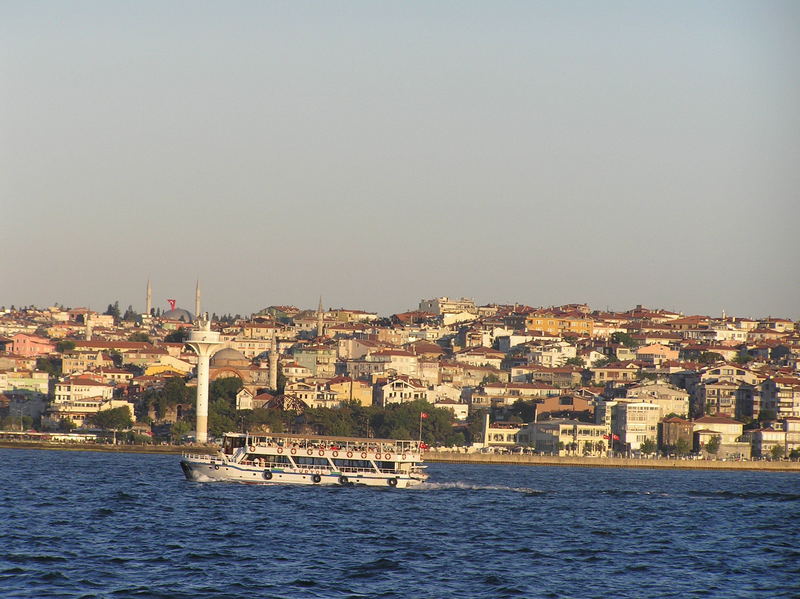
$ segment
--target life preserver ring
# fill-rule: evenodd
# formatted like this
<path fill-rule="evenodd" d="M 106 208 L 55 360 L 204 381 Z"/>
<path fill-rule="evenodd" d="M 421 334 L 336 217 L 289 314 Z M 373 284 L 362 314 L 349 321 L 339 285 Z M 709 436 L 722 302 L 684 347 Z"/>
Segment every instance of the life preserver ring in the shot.
<path fill-rule="evenodd" d="M 367 457 L 367 453 L 366 452 L 362 452 L 361 454 L 361 458 L 365 458 Z"/>
<path fill-rule="evenodd" d="M 294 448 L 291 449 L 291 454 L 294 455 L 297 453 L 297 450 Z"/>
<path fill-rule="evenodd" d="M 339 454 L 338 451 L 333 451 L 332 454 L 333 457 L 338 457 Z"/>
<path fill-rule="evenodd" d="M 349 482 L 348 478 L 345 476 L 343 475 L 339 477 L 339 484 L 343 485 L 347 485 Z"/>
<path fill-rule="evenodd" d="M 381 454 L 379 453 L 375 455 L 375 459 L 377 460 L 380 460 L 381 458 Z"/>
<path fill-rule="evenodd" d="M 315 483 L 317 483 L 321 482 L 321 476 L 318 474 L 314 474 L 312 477 L 312 481 Z"/>
<path fill-rule="evenodd" d="M 248 449 L 250 452 L 254 452 L 255 450 L 255 446 L 251 445 L 248 448 Z"/>
<path fill-rule="evenodd" d="M 353 454 L 353 453 L 354 452 L 348 451 L 346 455 L 347 455 L 348 458 L 352 458 Z"/>
<path fill-rule="evenodd" d="M 325 451 L 321 450 L 318 452 L 319 456 L 324 456 Z"/>
<path fill-rule="evenodd" d="M 271 471 L 272 470 L 265 470 L 263 473 L 263 477 L 265 480 L 269 480 L 272 479 L 273 475 Z"/>
<path fill-rule="evenodd" d="M 216 465 L 215 463 L 214 468 L 215 470 L 219 470 L 219 465 Z"/>
<path fill-rule="evenodd" d="M 387 460 L 391 460 L 392 458 L 391 454 L 388 453 L 383 457 Z"/>
<path fill-rule="evenodd" d="M 312 449 L 308 449 L 307 451 L 307 455 L 313 455 L 313 451 Z"/>
<path fill-rule="evenodd" d="M 283 453 L 283 448 L 279 447 L 277 450 L 278 455 Z"/>
<path fill-rule="evenodd" d="M 397 478 L 389 478 L 387 482 L 390 487 L 396 487 L 398 483 L 398 482 Z"/>
<path fill-rule="evenodd" d="M 404 461 L 407 457 L 407 455 L 406 454 L 402 454 L 402 458 Z"/>

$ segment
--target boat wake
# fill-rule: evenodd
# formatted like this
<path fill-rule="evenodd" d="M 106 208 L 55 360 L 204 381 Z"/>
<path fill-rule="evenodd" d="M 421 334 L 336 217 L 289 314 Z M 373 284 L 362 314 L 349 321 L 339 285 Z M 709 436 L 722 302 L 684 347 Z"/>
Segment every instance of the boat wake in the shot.
<path fill-rule="evenodd" d="M 416 490 L 430 491 L 441 490 L 457 490 L 480 491 L 499 491 L 520 493 L 526 495 L 542 495 L 546 492 L 544 491 L 526 487 L 516 487 L 501 485 L 484 485 L 459 482 L 438 483 L 432 482 L 426 482 L 410 488 Z"/>

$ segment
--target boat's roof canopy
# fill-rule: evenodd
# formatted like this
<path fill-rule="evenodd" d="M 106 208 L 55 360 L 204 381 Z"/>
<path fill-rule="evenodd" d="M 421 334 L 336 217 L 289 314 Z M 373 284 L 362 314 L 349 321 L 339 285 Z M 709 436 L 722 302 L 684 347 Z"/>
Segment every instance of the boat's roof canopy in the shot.
<path fill-rule="evenodd" d="M 400 442 L 407 443 L 420 443 L 417 440 L 401 439 L 367 438 L 339 436 L 332 436 L 312 435 L 293 433 L 225 433 L 224 437 L 249 438 L 263 437 L 265 438 L 316 441 L 331 441 L 367 443 L 396 443 Z"/>

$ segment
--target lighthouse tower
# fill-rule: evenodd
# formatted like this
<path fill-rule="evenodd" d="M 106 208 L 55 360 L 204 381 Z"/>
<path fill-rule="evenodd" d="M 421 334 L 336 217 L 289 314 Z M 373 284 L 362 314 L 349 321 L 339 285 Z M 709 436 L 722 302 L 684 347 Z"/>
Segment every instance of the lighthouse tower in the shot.
<path fill-rule="evenodd" d="M 197 379 L 196 426 L 196 439 L 198 443 L 208 443 L 208 411 L 209 371 L 210 357 L 224 345 L 220 340 L 220 333 L 211 330 L 208 314 L 197 315 L 196 324 L 190 333 L 189 339 L 185 343 L 198 354 Z"/>

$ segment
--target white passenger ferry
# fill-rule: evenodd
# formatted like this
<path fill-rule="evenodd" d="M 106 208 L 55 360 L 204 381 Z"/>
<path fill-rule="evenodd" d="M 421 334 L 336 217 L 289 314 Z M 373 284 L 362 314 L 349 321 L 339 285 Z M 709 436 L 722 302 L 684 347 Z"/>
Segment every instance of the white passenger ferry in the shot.
<path fill-rule="evenodd" d="M 184 454 L 180 464 L 187 479 L 195 481 L 225 481 L 255 484 L 280 484 L 385 486 L 403 488 L 419 484 L 427 479 L 422 462 L 422 450 L 426 447 L 420 441 L 303 435 L 276 433 L 255 435 L 239 433 L 225 433 L 221 451 L 214 455 L 200 455 Z"/>

